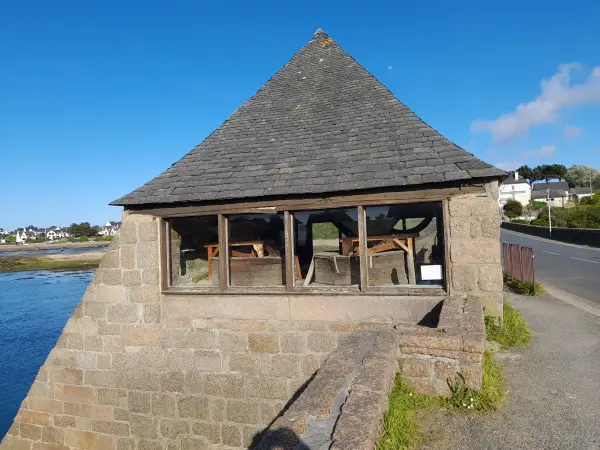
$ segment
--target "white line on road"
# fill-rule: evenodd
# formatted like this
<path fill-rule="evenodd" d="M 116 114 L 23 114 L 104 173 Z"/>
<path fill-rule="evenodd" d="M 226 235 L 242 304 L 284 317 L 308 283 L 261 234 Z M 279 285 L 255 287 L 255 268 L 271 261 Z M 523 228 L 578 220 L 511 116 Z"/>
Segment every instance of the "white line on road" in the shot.
<path fill-rule="evenodd" d="M 554 255 L 560 256 L 560 254 L 552 252 L 546 251 L 541 250 L 541 252 Z"/>
<path fill-rule="evenodd" d="M 596 261 L 593 261 L 585 259 L 575 257 L 571 257 L 569 258 L 574 259 L 587 262 L 591 263 L 600 264 L 600 262 Z"/>

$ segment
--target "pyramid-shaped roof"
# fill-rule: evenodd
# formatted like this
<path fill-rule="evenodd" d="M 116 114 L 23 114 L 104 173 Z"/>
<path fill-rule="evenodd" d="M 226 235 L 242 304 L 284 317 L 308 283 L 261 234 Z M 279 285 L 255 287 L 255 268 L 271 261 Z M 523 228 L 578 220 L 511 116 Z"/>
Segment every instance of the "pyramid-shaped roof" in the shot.
<path fill-rule="evenodd" d="M 159 176 L 111 204 L 129 206 L 154 205 L 304 194 L 321 194 L 377 188 L 409 186 L 482 178 L 505 178 L 505 172 L 480 160 L 445 138 L 419 118 L 324 32 L 319 29 L 312 39 L 251 98 L 200 144 Z"/>

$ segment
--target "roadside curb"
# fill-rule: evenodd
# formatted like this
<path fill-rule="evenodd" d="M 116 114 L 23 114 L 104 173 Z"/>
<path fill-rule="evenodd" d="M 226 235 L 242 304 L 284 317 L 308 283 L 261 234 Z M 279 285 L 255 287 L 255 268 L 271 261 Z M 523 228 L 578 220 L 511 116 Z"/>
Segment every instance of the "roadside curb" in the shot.
<path fill-rule="evenodd" d="M 600 308 L 590 304 L 590 301 L 583 298 L 562 290 L 551 285 L 544 281 L 542 284 L 548 295 L 560 300 L 577 308 L 584 311 L 596 316 L 596 317 L 600 317 Z"/>

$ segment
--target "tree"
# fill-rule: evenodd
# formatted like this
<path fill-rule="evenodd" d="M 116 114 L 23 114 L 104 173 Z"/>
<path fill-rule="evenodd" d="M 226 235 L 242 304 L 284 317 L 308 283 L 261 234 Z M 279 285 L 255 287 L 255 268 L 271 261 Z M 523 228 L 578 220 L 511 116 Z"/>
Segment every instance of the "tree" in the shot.
<path fill-rule="evenodd" d="M 529 166 L 525 165 L 523 165 L 516 170 L 516 172 L 518 172 L 520 177 L 528 181 L 529 185 L 530 184 L 534 181 L 533 178 L 533 171 Z"/>
<path fill-rule="evenodd" d="M 79 224 L 74 223 L 70 226 L 68 230 L 69 234 L 73 236 L 73 237 L 92 236 L 94 235 L 94 233 L 89 223 L 90 222 L 83 222 Z"/>
<path fill-rule="evenodd" d="M 580 165 L 574 165 L 568 169 L 565 178 L 571 188 L 576 187 L 586 187 L 590 185 L 590 179 L 594 188 L 600 187 L 600 171 L 594 168 L 588 166 Z"/>
<path fill-rule="evenodd" d="M 565 165 L 559 164 L 553 164 L 552 166 L 551 164 L 552 171 L 554 175 L 554 178 L 558 179 L 559 181 L 563 181 L 565 178 L 567 174 L 568 170 Z"/>
<path fill-rule="evenodd" d="M 534 170 L 534 174 L 537 171 L 540 180 L 543 180 L 547 183 L 552 179 L 556 178 L 556 176 L 553 165 L 539 165 L 541 166 L 537 166 Z"/>
<path fill-rule="evenodd" d="M 16 241 L 16 236 L 12 235 L 9 235 L 5 237 L 5 242 L 8 244 L 14 244 Z"/>
<path fill-rule="evenodd" d="M 540 181 L 544 179 L 544 175 L 542 170 L 542 166 L 537 166 L 533 169 L 532 178 L 532 183 L 536 181 Z"/>
<path fill-rule="evenodd" d="M 505 215 L 511 219 L 521 216 L 523 213 L 523 207 L 521 203 L 515 200 L 509 199 L 503 208 Z"/>

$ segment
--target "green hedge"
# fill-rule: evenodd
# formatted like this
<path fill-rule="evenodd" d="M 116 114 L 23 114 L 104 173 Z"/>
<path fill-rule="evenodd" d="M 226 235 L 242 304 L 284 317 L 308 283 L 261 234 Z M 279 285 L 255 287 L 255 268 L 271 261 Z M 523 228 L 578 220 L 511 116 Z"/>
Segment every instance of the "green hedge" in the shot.
<path fill-rule="evenodd" d="M 551 211 L 552 227 L 574 228 L 581 228 L 596 229 L 600 228 L 600 205 L 578 205 L 572 208 L 565 208 L 553 207 Z M 531 225 L 548 226 L 548 212 L 544 210 L 539 213 L 538 218 L 531 222 Z"/>

